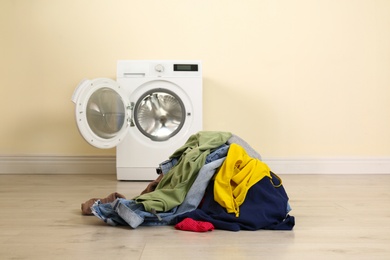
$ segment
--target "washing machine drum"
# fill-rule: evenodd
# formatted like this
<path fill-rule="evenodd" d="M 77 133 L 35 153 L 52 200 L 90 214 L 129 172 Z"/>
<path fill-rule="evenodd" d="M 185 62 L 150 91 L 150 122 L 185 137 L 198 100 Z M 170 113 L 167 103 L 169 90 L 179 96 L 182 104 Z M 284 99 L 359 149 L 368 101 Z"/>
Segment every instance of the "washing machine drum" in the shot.
<path fill-rule="evenodd" d="M 186 111 L 185 112 L 185 107 L 181 99 L 173 92 L 166 89 L 152 89 L 152 90 L 145 92 L 138 100 L 135 105 L 133 113 L 134 115 L 134 122 L 138 129 L 147 137 L 155 141 L 164 141 L 169 139 L 175 135 L 180 131 L 184 124 Z"/>

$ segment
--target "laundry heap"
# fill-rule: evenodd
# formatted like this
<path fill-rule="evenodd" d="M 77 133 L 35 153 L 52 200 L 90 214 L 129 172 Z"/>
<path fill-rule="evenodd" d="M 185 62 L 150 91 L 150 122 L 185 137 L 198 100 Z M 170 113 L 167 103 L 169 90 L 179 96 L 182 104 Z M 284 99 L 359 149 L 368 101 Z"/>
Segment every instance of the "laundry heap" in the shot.
<path fill-rule="evenodd" d="M 140 225 L 152 226 L 161 225 L 174 225 L 177 229 L 197 231 L 201 232 L 216 229 L 220 229 L 233 231 L 266 229 L 271 230 L 292 230 L 295 223 L 294 217 L 288 214 L 291 210 L 285 190 L 279 177 L 271 171 L 267 165 L 261 161 L 261 156 L 247 143 L 236 135 L 226 132 L 202 131 L 191 136 L 184 145 L 175 151 L 168 160 L 161 163 L 158 168 L 159 177 L 154 181 L 138 196 L 130 200 L 125 199 L 123 195 L 114 193 L 104 200 L 91 199 L 94 203 L 91 208 L 86 209 L 87 202 L 81 206 L 110 225 L 126 225 L 136 228 Z"/>

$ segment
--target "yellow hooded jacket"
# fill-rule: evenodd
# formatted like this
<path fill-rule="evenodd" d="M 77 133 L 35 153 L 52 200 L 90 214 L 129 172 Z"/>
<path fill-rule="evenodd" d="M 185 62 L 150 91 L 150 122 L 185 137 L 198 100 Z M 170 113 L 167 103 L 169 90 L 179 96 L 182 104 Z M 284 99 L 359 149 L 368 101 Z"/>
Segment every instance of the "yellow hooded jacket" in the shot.
<path fill-rule="evenodd" d="M 239 215 L 239 207 L 244 201 L 247 193 L 250 188 L 264 177 L 271 177 L 269 167 L 264 163 L 257 159 L 250 157 L 242 147 L 237 144 L 233 143 L 230 146 L 226 159 L 219 170 L 215 178 L 214 189 L 214 198 L 222 207 L 226 208 L 228 213 L 235 213 L 237 218 Z"/>

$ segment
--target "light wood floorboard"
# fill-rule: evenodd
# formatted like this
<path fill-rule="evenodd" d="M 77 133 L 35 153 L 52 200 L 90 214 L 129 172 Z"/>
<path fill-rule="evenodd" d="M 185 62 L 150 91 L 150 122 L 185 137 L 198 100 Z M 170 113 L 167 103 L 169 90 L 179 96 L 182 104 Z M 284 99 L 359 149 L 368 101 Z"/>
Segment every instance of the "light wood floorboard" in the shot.
<path fill-rule="evenodd" d="M 216 230 L 205 233 L 198 233 L 175 230 L 173 226 L 132 228 L 126 227 L 111 227 L 92 216 L 81 216 L 80 211 L 80 204 L 91 197 L 104 197 L 115 190 L 130 198 L 138 194 L 146 187 L 147 183 L 141 182 L 118 182 L 113 175 L 0 175 L 0 259 L 170 259 L 333 259 L 390 259 L 390 175 L 281 175 L 293 209 L 291 215 L 296 216 L 296 225 L 293 231 L 243 231 L 235 232 Z"/>

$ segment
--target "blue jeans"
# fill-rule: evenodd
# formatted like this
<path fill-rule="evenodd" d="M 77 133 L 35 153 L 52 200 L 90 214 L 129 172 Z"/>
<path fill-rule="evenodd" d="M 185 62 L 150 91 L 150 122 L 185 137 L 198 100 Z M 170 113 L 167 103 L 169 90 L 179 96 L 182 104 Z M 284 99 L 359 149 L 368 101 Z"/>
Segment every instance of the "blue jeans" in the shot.
<path fill-rule="evenodd" d="M 167 212 L 159 212 L 153 213 L 145 211 L 143 204 L 138 204 L 133 200 L 118 199 L 111 203 L 103 204 L 98 201 L 92 206 L 92 213 L 99 218 L 108 224 L 115 226 L 118 225 L 128 225 L 135 228 L 142 224 L 147 226 L 166 225 L 172 224 L 175 218 L 180 215 L 194 210 L 198 207 L 205 193 L 208 183 L 225 160 L 226 156 L 204 165 L 199 172 L 197 177 L 187 194 L 183 202 L 183 203 Z"/>

